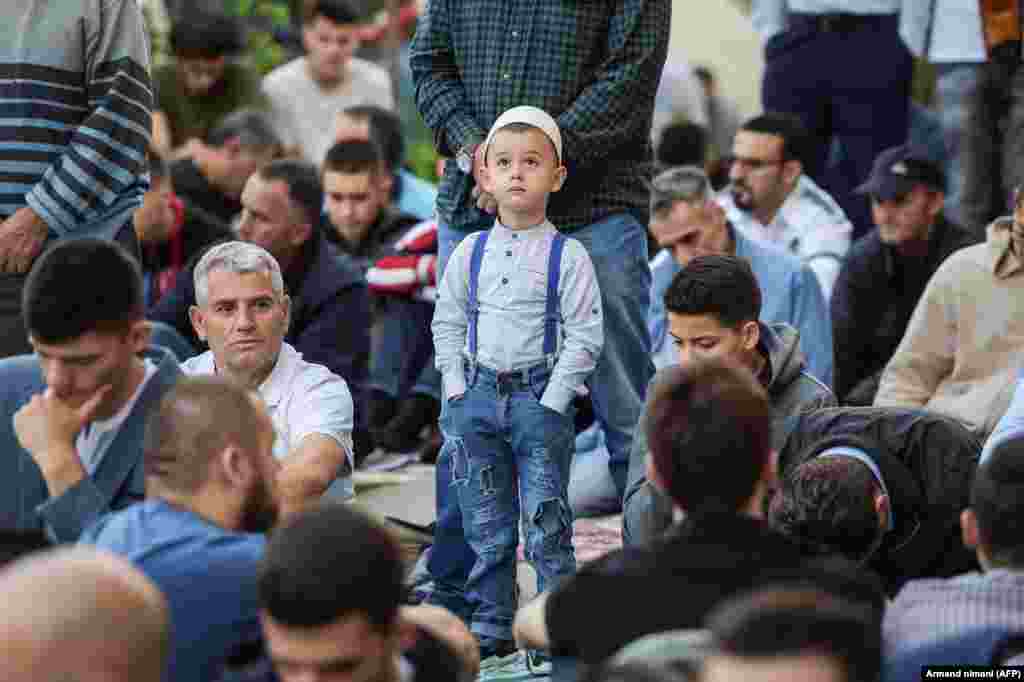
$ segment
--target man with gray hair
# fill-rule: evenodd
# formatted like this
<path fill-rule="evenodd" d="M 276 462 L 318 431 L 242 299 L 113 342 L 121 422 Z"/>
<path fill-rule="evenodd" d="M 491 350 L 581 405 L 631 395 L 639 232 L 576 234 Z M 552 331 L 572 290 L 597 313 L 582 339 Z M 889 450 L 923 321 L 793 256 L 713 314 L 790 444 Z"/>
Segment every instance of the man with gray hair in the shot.
<path fill-rule="evenodd" d="M 283 339 L 290 322 L 291 300 L 284 290 L 284 282 L 279 265 L 269 252 L 253 244 L 233 240 L 211 248 L 193 270 L 197 304 L 190 308 L 190 318 L 198 337 L 209 344 L 210 350 L 185 362 L 181 368 L 187 375 L 218 374 L 247 389 L 258 392 L 266 404 L 276 431 L 274 454 L 283 464 L 278 482 L 283 506 L 291 512 L 317 499 L 330 488 L 331 494 L 347 498 L 353 495 L 350 474 L 354 464 L 352 437 L 354 406 L 346 381 L 321 365 L 308 362 Z"/>
<path fill-rule="evenodd" d="M 155 681 L 161 678 L 169 651 L 170 625 L 166 601 L 157 586 L 127 561 L 108 553 L 85 547 L 63 547 L 31 555 L 7 567 L 0 576 L 0 599 L 5 607 L 0 612 L 0 680 L 75 680 L 81 682 L 126 682 Z"/>

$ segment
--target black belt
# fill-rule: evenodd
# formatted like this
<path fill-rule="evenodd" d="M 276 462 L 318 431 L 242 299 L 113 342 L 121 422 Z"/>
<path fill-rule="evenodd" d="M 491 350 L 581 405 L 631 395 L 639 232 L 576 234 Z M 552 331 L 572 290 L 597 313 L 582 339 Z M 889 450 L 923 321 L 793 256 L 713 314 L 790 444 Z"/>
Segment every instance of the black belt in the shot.
<path fill-rule="evenodd" d="M 889 25 L 896 25 L 898 14 L 856 14 L 848 13 L 816 14 L 790 13 L 788 17 L 789 25 L 796 27 L 808 27 L 819 32 L 826 32 L 846 33 L 865 28 L 879 28 Z"/>

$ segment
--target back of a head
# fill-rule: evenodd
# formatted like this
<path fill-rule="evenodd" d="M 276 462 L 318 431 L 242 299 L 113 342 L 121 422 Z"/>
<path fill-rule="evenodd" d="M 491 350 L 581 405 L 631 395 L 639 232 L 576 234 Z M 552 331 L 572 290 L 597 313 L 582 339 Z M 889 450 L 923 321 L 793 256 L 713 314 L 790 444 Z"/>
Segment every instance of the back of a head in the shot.
<path fill-rule="evenodd" d="M 800 118 L 790 113 L 776 112 L 765 112 L 748 120 L 741 126 L 740 130 L 777 136 L 783 140 L 782 154 L 783 160 L 794 160 L 799 161 L 806 166 L 813 140 Z"/>
<path fill-rule="evenodd" d="M 769 506 L 768 515 L 769 523 L 778 530 L 791 537 L 811 551 L 823 554 L 838 554 L 855 561 L 866 560 L 882 536 L 874 500 L 875 480 L 869 469 L 858 460 L 847 457 L 825 456 L 803 462 L 785 475 Z"/>
<path fill-rule="evenodd" d="M 708 668 L 714 668 L 723 658 L 751 662 L 767 662 L 772 659 L 819 655 L 833 661 L 841 672 L 840 682 L 858 682 L 876 680 L 881 670 L 882 644 L 880 623 L 869 610 L 818 590 L 781 588 L 768 588 L 723 602 L 708 615 L 706 623 L 715 640 L 717 651 L 707 659 L 705 675 L 713 680 L 727 680 L 728 675 L 708 675 Z"/>
<path fill-rule="evenodd" d="M 359 14 L 353 6 L 345 0 L 315 0 L 305 18 L 308 24 L 315 21 L 319 16 L 339 25 L 349 25 L 359 23 L 360 18 Z"/>
<path fill-rule="evenodd" d="M 212 127 L 206 137 L 205 143 L 213 147 L 220 147 L 224 145 L 230 140 L 237 140 L 238 145 L 242 148 L 258 153 L 282 147 L 282 142 L 270 118 L 266 113 L 253 109 L 239 109 L 228 114 Z"/>
<path fill-rule="evenodd" d="M 371 140 L 377 144 L 390 168 L 397 169 L 405 162 L 405 144 L 401 120 L 398 115 L 393 112 L 378 106 L 367 104 L 346 108 L 343 113 L 359 120 L 364 120 L 369 123 L 370 135 Z"/>
<path fill-rule="evenodd" d="M 680 122 L 670 124 L 663 129 L 656 150 L 656 161 L 663 166 L 668 167 L 692 165 L 697 166 L 702 166 L 706 163 L 708 143 L 707 132 L 704 127 L 692 122 Z"/>
<path fill-rule="evenodd" d="M 180 20 L 172 26 L 169 38 L 170 47 L 174 54 L 182 57 L 191 58 L 197 57 L 210 58 L 237 54 L 244 49 L 245 41 L 242 27 L 236 18 L 221 14 L 200 12 L 190 13 L 187 19 Z"/>
<path fill-rule="evenodd" d="M 90 238 L 62 240 L 47 249 L 35 262 L 25 283 L 22 295 L 22 309 L 28 332 L 31 336 L 45 343 L 65 343 L 90 332 L 115 333 L 128 330 L 131 325 L 144 317 L 143 283 L 139 265 L 122 247 L 113 242 Z"/>
<path fill-rule="evenodd" d="M 689 513 L 708 511 L 737 512 L 751 499 L 759 482 L 770 468 L 771 448 L 771 424 L 768 400 L 764 389 L 749 370 L 725 363 L 708 361 L 664 370 L 661 380 L 655 385 L 648 416 L 647 435 L 653 464 L 668 494 L 678 506 Z"/>
<path fill-rule="evenodd" d="M 213 458 L 232 445 L 253 453 L 258 447 L 258 423 L 260 408 L 247 391 L 217 376 L 182 377 L 165 396 L 148 419 L 144 446 L 147 494 L 169 493 L 179 496 L 195 493 L 207 483 Z"/>
<path fill-rule="evenodd" d="M 0 679 L 18 680 L 99 679 L 112 682 L 135 682 L 139 680 L 159 680 L 163 674 L 169 648 L 169 617 L 165 599 L 156 585 L 124 559 L 92 548 L 76 546 L 59 548 L 37 553 L 8 566 L 0 575 L 0 600 L 5 606 L 0 612 Z"/>
<path fill-rule="evenodd" d="M 663 297 L 667 312 L 682 315 L 712 315 L 724 326 L 737 327 L 749 321 L 757 321 L 761 316 L 762 296 L 756 277 L 747 261 L 735 256 L 707 255 L 694 258 L 676 274 Z"/>
<path fill-rule="evenodd" d="M 977 468 L 971 489 L 970 506 L 977 520 L 981 542 L 992 565 L 1020 570 L 1024 567 L 1024 535 L 1021 531 L 1024 526 L 1024 437 L 1017 436 L 1002 442 L 993 449 L 992 454 Z"/>
<path fill-rule="evenodd" d="M 258 172 L 260 178 L 268 182 L 281 181 L 288 187 L 289 198 L 293 205 L 299 209 L 307 223 L 314 226 L 319 224 L 320 217 L 323 206 L 323 191 L 319 175 L 315 166 L 307 162 L 293 159 L 278 159 L 261 168 Z"/>
<path fill-rule="evenodd" d="M 293 516 L 275 530 L 268 544 L 259 575 L 259 589 L 262 608 L 276 622 L 287 627 L 300 628 L 320 627 L 354 614 L 364 615 L 369 623 L 380 630 L 385 630 L 394 624 L 404 592 L 403 584 L 404 568 L 398 543 L 386 529 L 361 512 L 342 504 L 323 503 L 317 507 Z"/>

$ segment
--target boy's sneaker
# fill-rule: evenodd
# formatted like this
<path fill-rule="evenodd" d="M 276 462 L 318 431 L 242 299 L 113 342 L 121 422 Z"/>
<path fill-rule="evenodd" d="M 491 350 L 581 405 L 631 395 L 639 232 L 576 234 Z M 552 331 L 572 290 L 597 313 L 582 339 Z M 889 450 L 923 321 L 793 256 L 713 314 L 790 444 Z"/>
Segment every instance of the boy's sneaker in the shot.
<path fill-rule="evenodd" d="M 511 682 L 530 679 L 532 675 L 527 666 L 527 656 L 522 650 L 517 650 L 505 655 L 495 654 L 485 658 L 481 661 L 478 682 L 490 682 L 494 681 Z"/>
<path fill-rule="evenodd" d="M 546 652 L 531 649 L 526 651 L 526 662 L 527 668 L 532 676 L 550 676 L 552 669 L 551 659 Z"/>

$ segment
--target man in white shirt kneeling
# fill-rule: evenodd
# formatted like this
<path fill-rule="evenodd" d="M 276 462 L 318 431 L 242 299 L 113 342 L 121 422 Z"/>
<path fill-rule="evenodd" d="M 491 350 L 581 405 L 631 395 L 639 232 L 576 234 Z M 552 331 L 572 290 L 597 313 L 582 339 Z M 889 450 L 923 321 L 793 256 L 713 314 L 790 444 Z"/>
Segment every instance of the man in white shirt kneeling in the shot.
<path fill-rule="evenodd" d="M 269 252 L 253 244 L 238 241 L 221 244 L 208 251 L 193 270 L 197 305 L 190 308 L 190 317 L 198 337 L 208 343 L 210 350 L 183 363 L 182 370 L 187 374 L 220 374 L 261 395 L 276 429 L 274 455 L 282 462 L 278 486 L 283 513 L 295 512 L 326 494 L 338 498 L 351 498 L 353 403 L 346 381 L 323 366 L 304 361 L 301 354 L 283 340 L 289 324 L 290 299 L 285 293 L 280 266 Z"/>

